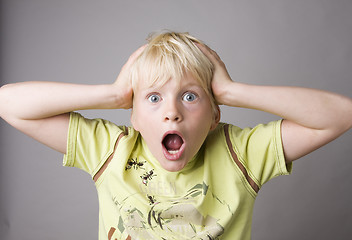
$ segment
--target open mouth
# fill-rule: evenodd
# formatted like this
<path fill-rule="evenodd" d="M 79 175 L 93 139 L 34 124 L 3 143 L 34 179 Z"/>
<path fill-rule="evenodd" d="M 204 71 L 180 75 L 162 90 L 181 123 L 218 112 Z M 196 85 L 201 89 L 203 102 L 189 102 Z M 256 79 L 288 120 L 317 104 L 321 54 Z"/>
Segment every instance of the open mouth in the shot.
<path fill-rule="evenodd" d="M 183 151 L 184 147 L 184 141 L 182 137 L 179 134 L 175 133 L 169 133 L 164 136 L 162 143 L 164 150 L 164 154 L 167 159 L 172 160 L 178 159 L 181 155 Z"/>

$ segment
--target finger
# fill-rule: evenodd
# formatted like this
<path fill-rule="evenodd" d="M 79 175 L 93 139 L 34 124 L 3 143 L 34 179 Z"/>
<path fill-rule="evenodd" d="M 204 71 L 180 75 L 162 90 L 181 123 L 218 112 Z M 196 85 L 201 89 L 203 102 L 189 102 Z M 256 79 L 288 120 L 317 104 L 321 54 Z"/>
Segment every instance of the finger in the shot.
<path fill-rule="evenodd" d="M 120 73 L 120 75 L 122 71 L 123 72 L 129 71 L 130 68 L 138 57 L 139 57 L 147 45 L 146 43 L 145 45 L 144 45 L 140 47 L 130 55 L 130 56 L 123 66 Z"/>
<path fill-rule="evenodd" d="M 201 51 L 206 55 L 213 64 L 217 64 L 218 62 L 222 62 L 221 58 L 219 56 L 216 52 L 206 45 L 198 43 L 196 43 L 196 44 Z"/>
<path fill-rule="evenodd" d="M 137 56 L 141 56 L 140 55 L 144 50 L 147 45 L 146 43 L 145 45 L 144 45 L 140 47 L 134 52 L 133 52 L 129 58 L 128 62 L 132 62 L 137 58 L 139 57 Z"/>

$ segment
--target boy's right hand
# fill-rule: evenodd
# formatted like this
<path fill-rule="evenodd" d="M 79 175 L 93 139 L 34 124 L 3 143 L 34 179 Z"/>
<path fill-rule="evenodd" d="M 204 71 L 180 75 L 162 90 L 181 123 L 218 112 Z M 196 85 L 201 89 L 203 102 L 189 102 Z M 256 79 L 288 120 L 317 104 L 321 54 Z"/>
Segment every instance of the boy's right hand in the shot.
<path fill-rule="evenodd" d="M 146 46 L 147 45 L 144 45 L 139 48 L 133 53 L 131 55 L 127 61 L 122 68 L 117 78 L 113 84 L 113 86 L 118 94 L 117 100 L 117 104 L 118 108 L 128 109 L 132 107 L 133 97 L 133 92 L 131 79 L 130 75 L 131 67 L 140 54 L 142 53 Z"/>
<path fill-rule="evenodd" d="M 88 109 L 99 109 L 128 108 L 132 107 L 132 99 L 133 93 L 129 75 L 131 66 L 135 60 L 143 50 L 144 46 L 133 53 L 122 69 L 116 81 L 112 84 L 90 85 L 55 82 L 28 82 L 9 84 L 0 88 L 0 117 L 19 130 L 40 142 L 62 153 L 66 153 L 68 127 L 69 125 L 69 112 Z"/>

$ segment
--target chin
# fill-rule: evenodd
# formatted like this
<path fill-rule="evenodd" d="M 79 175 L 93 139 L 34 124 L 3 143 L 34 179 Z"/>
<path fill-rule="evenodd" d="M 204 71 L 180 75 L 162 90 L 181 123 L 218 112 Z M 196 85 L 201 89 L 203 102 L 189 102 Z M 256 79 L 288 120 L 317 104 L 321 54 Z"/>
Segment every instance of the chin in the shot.
<path fill-rule="evenodd" d="M 167 161 L 165 164 L 165 162 L 160 165 L 166 170 L 170 172 L 175 172 L 180 171 L 188 164 L 183 162 L 182 163 L 178 162 L 174 162 L 173 160 L 173 162 Z"/>

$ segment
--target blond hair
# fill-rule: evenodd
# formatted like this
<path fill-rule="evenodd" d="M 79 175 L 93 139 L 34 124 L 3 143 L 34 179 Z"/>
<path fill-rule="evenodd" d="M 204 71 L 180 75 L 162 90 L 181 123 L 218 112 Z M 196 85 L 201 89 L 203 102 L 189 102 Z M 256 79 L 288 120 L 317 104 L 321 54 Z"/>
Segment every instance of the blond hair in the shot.
<path fill-rule="evenodd" d="M 208 96 L 210 100 L 214 113 L 217 113 L 217 106 L 213 94 L 212 95 L 211 83 L 213 75 L 213 65 L 210 61 L 196 45 L 196 43 L 202 43 L 201 41 L 192 36 L 187 33 L 167 32 L 160 33 L 151 35 L 148 40 L 149 42 L 141 54 L 137 59 L 132 67 L 131 76 L 133 89 L 138 89 L 138 82 L 143 81 L 151 87 L 154 86 L 162 86 L 172 78 L 180 82 L 185 75 L 190 73 L 192 77 L 197 80 Z"/>

